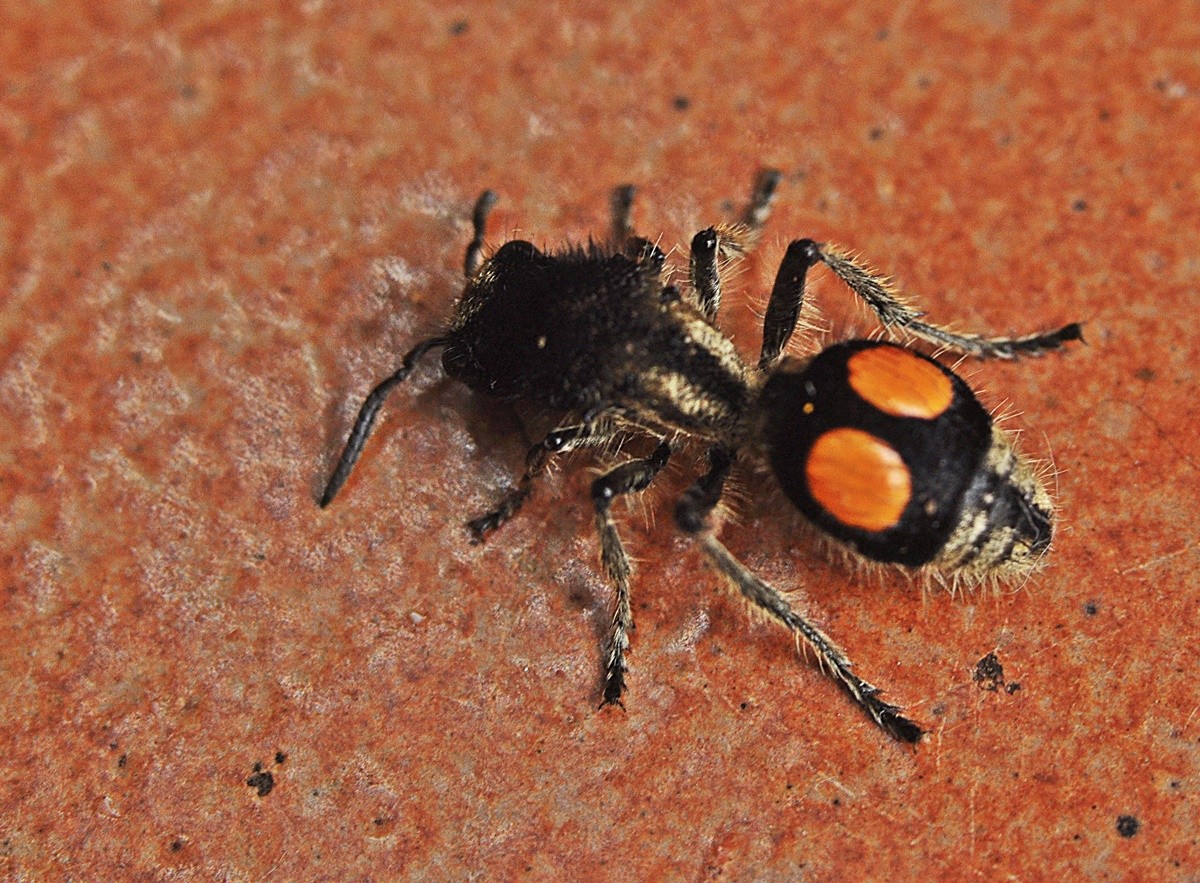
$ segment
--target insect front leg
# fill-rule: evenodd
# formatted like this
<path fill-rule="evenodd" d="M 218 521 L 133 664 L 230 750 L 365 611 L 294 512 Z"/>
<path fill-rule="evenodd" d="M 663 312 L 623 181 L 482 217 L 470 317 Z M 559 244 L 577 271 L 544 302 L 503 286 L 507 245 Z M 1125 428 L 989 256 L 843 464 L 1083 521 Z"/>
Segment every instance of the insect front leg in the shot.
<path fill-rule="evenodd" d="M 482 542 L 486 535 L 500 526 L 518 512 L 532 492 L 534 483 L 545 471 L 550 455 L 566 453 L 582 445 L 592 443 L 604 443 L 612 434 L 601 427 L 599 421 L 585 418 L 583 422 L 558 428 L 548 433 L 544 439 L 531 447 L 527 452 L 525 469 L 515 488 L 507 494 L 493 510 L 468 522 L 467 526 L 475 543 Z"/>
<path fill-rule="evenodd" d="M 619 495 L 643 491 L 668 462 L 672 450 L 666 441 L 660 443 L 650 457 L 629 462 L 616 467 L 593 482 L 591 494 L 595 509 L 595 521 L 600 540 L 602 565 L 616 592 L 616 601 L 605 656 L 605 680 L 602 705 L 620 704 L 620 698 L 625 689 L 625 653 L 629 645 L 629 633 L 633 627 L 630 587 L 631 564 L 611 515 L 611 502 Z"/>
<path fill-rule="evenodd" d="M 629 184 L 619 186 L 613 190 L 610 200 L 611 217 L 610 234 L 612 243 L 627 254 L 635 237 L 632 221 L 632 208 L 636 192 L 636 186 Z"/>
<path fill-rule="evenodd" d="M 483 261 L 482 252 L 483 244 L 486 231 L 486 221 L 497 199 L 496 193 L 491 190 L 484 190 L 479 197 L 475 205 L 472 218 L 473 237 L 467 247 L 464 259 L 464 275 L 469 279 L 475 275 Z"/>

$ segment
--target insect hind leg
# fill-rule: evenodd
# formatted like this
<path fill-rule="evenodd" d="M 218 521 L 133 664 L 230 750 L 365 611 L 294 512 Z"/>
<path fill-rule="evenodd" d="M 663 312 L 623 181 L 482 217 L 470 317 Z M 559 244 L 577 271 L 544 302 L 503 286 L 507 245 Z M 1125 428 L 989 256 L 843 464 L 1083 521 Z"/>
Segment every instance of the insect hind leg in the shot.
<path fill-rule="evenodd" d="M 924 733 L 918 725 L 903 715 L 901 709 L 880 699 L 878 689 L 854 674 L 850 660 L 834 642 L 797 610 L 775 589 L 763 581 L 738 560 L 708 531 L 699 536 L 701 548 L 720 573 L 755 607 L 788 629 L 814 651 L 822 668 L 831 674 L 857 704 L 888 734 L 899 741 L 913 743 L 920 741 Z"/>
<path fill-rule="evenodd" d="M 829 244 L 822 245 L 802 239 L 799 244 L 810 250 L 814 260 L 820 260 L 868 306 L 887 329 L 897 328 L 930 343 L 979 358 L 1013 359 L 1022 356 L 1035 356 L 1060 348 L 1070 341 L 1082 341 L 1082 324 L 1071 323 L 1058 329 L 1012 338 L 956 333 L 944 327 L 922 321 L 923 313 L 903 300 L 889 280 L 875 273 L 837 247 Z"/>
<path fill-rule="evenodd" d="M 919 741 L 923 734 L 921 728 L 903 715 L 901 709 L 879 699 L 879 690 L 853 673 L 851 662 L 837 645 L 790 604 L 782 594 L 759 578 L 716 539 L 708 523 L 708 516 L 718 504 L 734 460 L 731 452 L 718 447 L 709 452 L 710 469 L 686 491 L 676 507 L 676 520 L 682 530 L 696 538 L 706 556 L 732 587 L 759 610 L 788 629 L 814 651 L 822 667 L 834 676 L 855 702 L 883 729 L 896 740 L 912 743 Z"/>

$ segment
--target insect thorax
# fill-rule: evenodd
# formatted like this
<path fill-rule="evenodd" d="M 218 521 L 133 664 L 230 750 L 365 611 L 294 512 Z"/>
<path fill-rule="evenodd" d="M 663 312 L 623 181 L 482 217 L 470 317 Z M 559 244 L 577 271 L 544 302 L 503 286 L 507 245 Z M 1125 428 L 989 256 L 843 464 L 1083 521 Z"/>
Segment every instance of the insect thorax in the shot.
<path fill-rule="evenodd" d="M 757 379 L 729 342 L 698 310 L 665 290 L 657 267 L 626 256 L 589 249 L 546 255 L 524 241 L 507 242 L 470 280 L 456 308 L 442 360 L 447 373 L 479 391 L 504 399 L 524 399 L 566 410 L 609 409 L 614 415 L 655 430 L 679 430 L 706 438 L 722 440 L 736 434 L 755 396 Z"/>

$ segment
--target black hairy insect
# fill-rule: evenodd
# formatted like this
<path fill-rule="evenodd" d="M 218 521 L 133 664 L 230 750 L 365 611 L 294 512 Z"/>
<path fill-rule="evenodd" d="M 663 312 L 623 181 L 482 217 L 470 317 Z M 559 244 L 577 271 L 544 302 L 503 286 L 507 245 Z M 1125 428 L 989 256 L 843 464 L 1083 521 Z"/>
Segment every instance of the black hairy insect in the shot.
<path fill-rule="evenodd" d="M 687 286 L 672 286 L 664 252 L 631 230 L 632 186 L 616 189 L 611 243 L 546 252 L 523 240 L 509 241 L 484 258 L 485 221 L 497 197 L 486 190 L 475 205 L 472 237 L 465 254 L 466 285 L 445 328 L 408 351 L 399 369 L 375 388 L 365 401 L 319 504 L 325 508 L 340 490 L 357 460 L 385 399 L 427 353 L 440 349 L 444 372 L 475 390 L 500 399 L 536 403 L 566 416 L 528 451 L 522 475 L 494 508 L 467 523 L 474 540 L 481 540 L 520 510 L 551 457 L 628 432 L 648 436 L 658 442 L 651 455 L 618 464 L 590 486 L 602 566 L 616 594 L 604 656 L 603 704 L 619 703 L 625 690 L 631 624 L 630 563 L 610 510 L 615 497 L 645 490 L 681 443 L 704 445 L 708 465 L 675 504 L 676 522 L 738 594 L 805 642 L 821 663 L 876 723 L 897 740 L 917 742 L 923 730 L 855 673 L 846 654 L 779 591 L 753 574 L 720 542 L 709 520 L 739 455 L 764 457 L 788 499 L 825 534 L 865 560 L 894 563 L 969 580 L 1025 575 L 1038 566 L 1051 541 L 1053 506 L 1041 482 L 961 378 L 928 356 L 894 343 L 861 339 L 831 346 L 806 363 L 783 357 L 802 308 L 807 272 L 818 263 L 828 268 L 875 313 L 883 327 L 964 355 L 1003 358 L 1040 354 L 1081 338 L 1080 324 L 1015 339 L 965 335 L 926 322 L 889 284 L 836 247 L 800 238 L 789 245 L 778 271 L 765 316 L 758 364 L 747 363 L 717 325 L 724 259 L 752 249 L 768 214 L 781 175 L 770 169 L 759 175 L 742 223 L 709 227 L 692 238 Z"/>

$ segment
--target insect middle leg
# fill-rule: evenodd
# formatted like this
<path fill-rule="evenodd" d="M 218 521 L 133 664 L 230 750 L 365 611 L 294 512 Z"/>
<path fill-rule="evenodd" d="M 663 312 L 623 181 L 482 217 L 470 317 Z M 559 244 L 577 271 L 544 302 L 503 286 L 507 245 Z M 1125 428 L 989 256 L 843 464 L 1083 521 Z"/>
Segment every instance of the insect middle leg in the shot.
<path fill-rule="evenodd" d="M 863 710 L 885 731 L 898 740 L 913 743 L 919 741 L 923 733 L 919 726 L 904 716 L 899 708 L 878 698 L 879 690 L 853 673 L 852 664 L 846 655 L 833 641 L 814 625 L 778 591 L 759 578 L 732 554 L 714 535 L 707 523 L 709 514 L 719 502 L 725 481 L 733 464 L 731 453 L 718 448 L 710 452 L 710 469 L 686 491 L 676 508 L 676 519 L 682 529 L 697 538 L 701 548 L 714 566 L 747 601 L 785 627 L 814 651 L 822 668 L 830 672 Z"/>
<path fill-rule="evenodd" d="M 632 221 L 632 209 L 637 189 L 632 185 L 627 184 L 615 188 L 611 196 L 610 205 L 612 214 L 610 232 L 611 241 L 621 252 L 639 264 L 650 279 L 660 279 L 666 260 L 666 254 L 652 241 L 636 235 Z"/>
<path fill-rule="evenodd" d="M 690 254 L 690 280 L 701 309 L 710 321 L 714 320 L 719 310 L 721 295 L 721 281 L 718 258 L 746 254 L 757 244 L 762 228 L 767 219 L 781 175 L 777 170 L 765 169 L 757 175 L 750 199 L 741 223 L 721 225 L 700 231 L 692 238 Z"/>
<path fill-rule="evenodd" d="M 605 679 L 602 705 L 620 704 L 620 698 L 625 689 L 625 653 L 629 645 L 629 633 L 633 627 L 630 587 L 631 564 L 611 515 L 611 502 L 619 495 L 643 491 L 668 462 L 671 452 L 669 442 L 663 440 L 649 457 L 624 463 L 595 480 L 592 485 L 591 494 L 595 509 L 595 521 L 600 540 L 602 565 L 616 592 L 616 601 L 605 653 Z"/>

